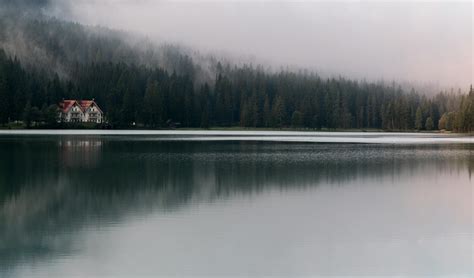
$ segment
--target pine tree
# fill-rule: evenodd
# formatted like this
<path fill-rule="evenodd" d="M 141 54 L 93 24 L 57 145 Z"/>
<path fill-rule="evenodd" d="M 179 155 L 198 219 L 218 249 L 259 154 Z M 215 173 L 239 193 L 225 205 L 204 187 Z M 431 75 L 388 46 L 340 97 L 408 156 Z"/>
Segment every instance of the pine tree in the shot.
<path fill-rule="evenodd" d="M 270 127 L 272 119 L 271 109 L 270 100 L 268 96 L 269 95 L 265 95 L 264 105 L 263 112 L 263 116 L 264 120 L 263 121 L 263 125 L 266 127 Z"/>
<path fill-rule="evenodd" d="M 423 128 L 423 115 L 422 111 L 420 107 L 418 107 L 416 111 L 415 128 L 415 129 L 420 130 L 424 129 Z"/>
<path fill-rule="evenodd" d="M 304 118 L 303 114 L 299 111 L 294 111 L 292 115 L 292 119 L 291 121 L 292 127 L 299 128 L 303 126 L 303 118 Z"/>
<path fill-rule="evenodd" d="M 163 103 L 159 93 L 158 85 L 158 81 L 149 81 L 147 86 L 146 91 L 144 98 L 144 106 L 145 124 L 152 127 L 157 127 L 163 125 L 162 110 Z"/>
<path fill-rule="evenodd" d="M 428 117 L 426 121 L 425 126 L 426 130 L 433 130 L 434 126 L 434 123 L 432 118 L 430 117 Z"/>
<path fill-rule="evenodd" d="M 448 130 L 447 127 L 448 117 L 447 113 L 444 113 L 440 119 L 438 124 L 438 128 L 441 130 Z"/>
<path fill-rule="evenodd" d="M 284 100 L 281 96 L 277 96 L 277 97 L 274 102 L 272 112 L 273 121 L 274 121 L 272 125 L 275 127 L 279 127 L 280 128 L 284 126 L 286 121 L 286 105 Z"/>
<path fill-rule="evenodd" d="M 7 81 L 5 77 L 5 74 L 3 73 L 1 65 L 0 66 L 0 125 L 4 125 L 5 124 L 9 121 L 10 113 L 10 107 L 8 90 L 7 85 Z"/>
<path fill-rule="evenodd" d="M 135 101 L 135 97 L 132 92 L 134 92 L 130 89 L 126 89 L 126 90 L 123 97 L 121 115 L 121 123 L 128 126 L 129 125 L 134 122 L 136 122 L 136 114 Z"/>

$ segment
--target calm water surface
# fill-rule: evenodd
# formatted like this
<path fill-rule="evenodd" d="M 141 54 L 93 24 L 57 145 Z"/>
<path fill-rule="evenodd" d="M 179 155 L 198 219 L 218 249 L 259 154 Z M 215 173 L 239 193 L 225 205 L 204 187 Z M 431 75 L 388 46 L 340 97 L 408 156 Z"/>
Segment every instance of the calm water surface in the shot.
<path fill-rule="evenodd" d="M 85 136 L 82 131 L 4 132 L 0 136 L 0 277 L 195 276 L 241 276 L 248 277 L 271 276 L 295 277 L 300 276 L 389 275 L 412 276 L 433 275 L 472 277 L 474 273 L 473 200 L 474 143 L 471 137 L 425 134 L 341 133 L 334 135 L 328 133 L 156 132 L 90 132 Z"/>

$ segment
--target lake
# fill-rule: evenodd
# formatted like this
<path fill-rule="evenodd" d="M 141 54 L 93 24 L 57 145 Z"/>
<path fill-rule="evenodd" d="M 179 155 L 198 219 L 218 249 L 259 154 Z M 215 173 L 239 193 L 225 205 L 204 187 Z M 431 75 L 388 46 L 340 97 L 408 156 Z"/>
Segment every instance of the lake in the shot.
<path fill-rule="evenodd" d="M 474 139 L 468 136 L 414 133 L 364 133 L 193 131 L 9 131 L 0 131 L 0 277 L 86 277 L 109 276 L 246 277 L 277 276 L 287 277 L 310 276 L 386 276 L 390 275 L 411 276 L 436 275 L 470 277 L 474 274 L 473 203 Z"/>

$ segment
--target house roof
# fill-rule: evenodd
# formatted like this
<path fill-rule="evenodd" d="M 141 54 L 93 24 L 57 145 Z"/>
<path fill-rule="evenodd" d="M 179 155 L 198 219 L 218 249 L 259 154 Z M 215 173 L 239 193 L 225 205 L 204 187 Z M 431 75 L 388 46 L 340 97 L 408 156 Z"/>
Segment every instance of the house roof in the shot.
<path fill-rule="evenodd" d="M 81 105 L 81 107 L 84 112 L 90 107 L 93 105 L 102 113 L 102 111 L 94 100 L 82 100 L 77 102 Z"/>
<path fill-rule="evenodd" d="M 78 104 L 76 100 L 63 100 L 59 105 L 59 106 L 62 111 L 62 112 L 66 113 L 75 105 L 73 104 Z"/>
<path fill-rule="evenodd" d="M 101 112 L 103 112 L 95 102 L 94 100 L 79 100 L 81 101 L 73 100 L 63 100 L 59 105 L 59 106 L 62 111 L 62 112 L 67 113 L 76 103 L 80 108 L 82 112 L 84 112 L 90 107 L 93 105 Z"/>
<path fill-rule="evenodd" d="M 82 101 L 78 101 L 78 102 L 81 107 L 81 108 L 83 111 L 84 112 L 95 102 L 91 100 L 80 100 Z"/>

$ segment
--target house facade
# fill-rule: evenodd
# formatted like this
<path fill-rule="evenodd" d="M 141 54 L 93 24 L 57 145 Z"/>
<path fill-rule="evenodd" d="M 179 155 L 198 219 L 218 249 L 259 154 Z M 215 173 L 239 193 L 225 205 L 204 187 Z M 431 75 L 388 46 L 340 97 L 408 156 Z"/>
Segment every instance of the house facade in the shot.
<path fill-rule="evenodd" d="M 104 113 L 97 104 L 94 99 L 90 100 L 63 100 L 59 105 L 59 118 L 61 122 L 72 123 L 83 123 L 87 122 L 94 123 L 102 123 L 104 120 Z"/>

